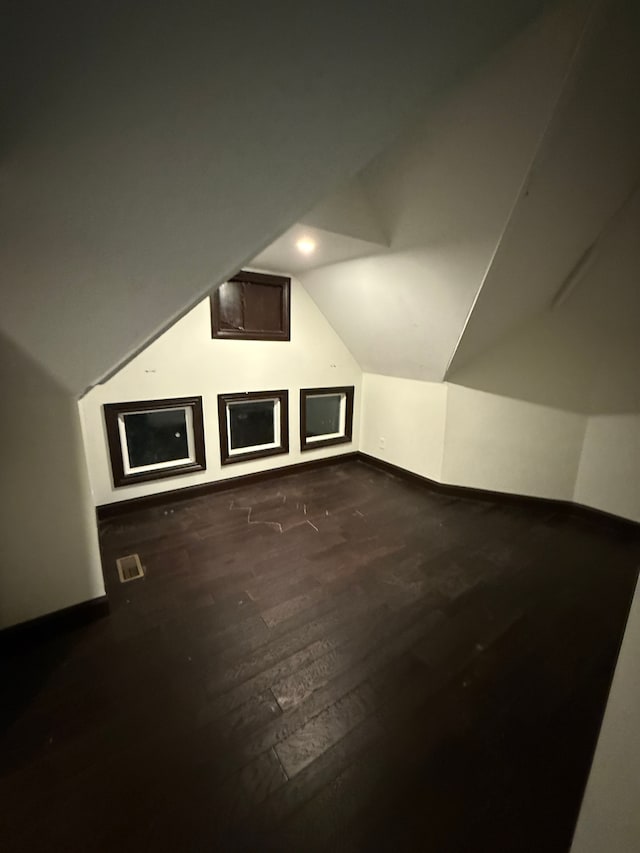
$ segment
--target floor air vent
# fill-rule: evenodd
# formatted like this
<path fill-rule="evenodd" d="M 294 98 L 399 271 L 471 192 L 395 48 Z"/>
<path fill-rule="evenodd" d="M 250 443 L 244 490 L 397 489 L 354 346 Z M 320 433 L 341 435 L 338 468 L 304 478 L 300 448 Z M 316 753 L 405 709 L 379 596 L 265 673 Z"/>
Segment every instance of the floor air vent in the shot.
<path fill-rule="evenodd" d="M 137 579 L 144 577 L 144 570 L 138 554 L 133 554 L 117 559 L 116 561 L 119 578 L 122 583 Z"/>

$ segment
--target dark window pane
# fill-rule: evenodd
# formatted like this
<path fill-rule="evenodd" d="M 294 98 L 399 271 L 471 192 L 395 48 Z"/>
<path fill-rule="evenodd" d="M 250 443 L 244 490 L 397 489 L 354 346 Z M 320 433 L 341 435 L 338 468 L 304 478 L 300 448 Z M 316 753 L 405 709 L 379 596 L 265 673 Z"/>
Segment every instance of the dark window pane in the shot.
<path fill-rule="evenodd" d="M 124 419 L 127 442 L 129 465 L 132 468 L 187 458 L 189 456 L 187 435 L 186 414 L 184 409 L 177 410 L 165 410 L 143 413 L 125 414 Z"/>
<path fill-rule="evenodd" d="M 306 436 L 310 437 L 340 433 L 340 409 L 341 395 L 323 395 L 321 396 L 307 396 L 306 401 Z"/>
<path fill-rule="evenodd" d="M 275 441 L 274 424 L 274 400 L 229 404 L 230 419 L 231 449 L 271 444 Z"/>

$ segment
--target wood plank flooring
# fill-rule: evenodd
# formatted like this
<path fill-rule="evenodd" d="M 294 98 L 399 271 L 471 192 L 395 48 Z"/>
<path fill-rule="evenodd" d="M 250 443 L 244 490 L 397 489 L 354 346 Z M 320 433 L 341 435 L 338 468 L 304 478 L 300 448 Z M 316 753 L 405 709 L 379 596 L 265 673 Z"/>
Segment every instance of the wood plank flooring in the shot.
<path fill-rule="evenodd" d="M 111 615 L 46 643 L 6 648 L 2 660 L 0 728 L 0 847 L 4 853 L 43 851 L 383 851 L 553 853 L 568 850 L 640 561 L 640 537 L 632 530 L 569 518 L 567 511 L 442 496 L 354 460 L 102 522 L 101 541 Z M 146 569 L 146 579 L 120 585 L 114 560 L 138 552 Z"/>

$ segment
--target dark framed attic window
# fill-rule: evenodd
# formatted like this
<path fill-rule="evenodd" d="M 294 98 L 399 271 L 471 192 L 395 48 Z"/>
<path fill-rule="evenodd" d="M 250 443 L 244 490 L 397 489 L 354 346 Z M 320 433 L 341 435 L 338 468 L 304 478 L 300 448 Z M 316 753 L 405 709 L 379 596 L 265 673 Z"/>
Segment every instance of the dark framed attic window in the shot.
<path fill-rule="evenodd" d="M 354 399 L 354 386 L 344 386 L 340 387 L 300 389 L 300 430 L 301 450 L 306 451 L 315 448 L 350 442 L 352 438 Z"/>
<path fill-rule="evenodd" d="M 223 283 L 210 297 L 212 328 L 212 338 L 223 339 L 277 341 L 290 341 L 290 278 L 279 276 L 256 273 L 243 270 L 227 282 Z"/>
<path fill-rule="evenodd" d="M 206 464 L 202 404 L 202 397 L 193 397 L 119 403 L 103 405 L 114 487 L 129 485 L 207 469 Z"/>
<path fill-rule="evenodd" d="M 273 455 L 287 453 L 289 449 L 288 422 L 288 392 L 284 390 L 274 391 L 238 393 L 218 395 L 219 430 L 220 436 L 221 461 L 222 465 Z"/>

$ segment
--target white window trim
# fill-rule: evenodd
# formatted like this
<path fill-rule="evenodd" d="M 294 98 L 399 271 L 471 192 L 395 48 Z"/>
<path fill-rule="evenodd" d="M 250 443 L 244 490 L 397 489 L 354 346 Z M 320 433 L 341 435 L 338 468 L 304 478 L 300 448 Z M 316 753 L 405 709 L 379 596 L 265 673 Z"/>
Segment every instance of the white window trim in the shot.
<path fill-rule="evenodd" d="M 230 457 L 237 456 L 258 451 L 280 448 L 280 433 L 281 427 L 280 398 L 265 397 L 260 399 L 231 401 L 226 404 L 227 444 L 227 452 Z M 273 413 L 274 441 L 269 443 L 248 446 L 231 449 L 232 433 L 230 416 L 232 407 L 253 404 L 257 402 L 273 402 Z"/>
<path fill-rule="evenodd" d="M 123 412 L 118 415 L 118 427 L 123 464 L 124 474 L 128 475 L 171 468 L 196 462 L 195 449 L 195 440 L 193 420 L 193 411 L 191 406 L 178 406 L 170 408 L 142 409 L 137 411 Z M 140 466 L 130 466 L 125 421 L 126 416 L 140 414 L 146 414 L 168 411 L 184 411 L 187 434 L 188 456 L 178 459 L 174 459 L 152 464 Z"/>
<path fill-rule="evenodd" d="M 307 394 L 305 402 L 311 399 L 325 397 L 340 397 L 340 411 L 339 415 L 340 423 L 340 432 L 326 433 L 314 436 L 305 436 L 306 443 L 311 444 L 315 442 L 324 441 L 331 439 L 344 437 L 346 433 L 346 402 L 347 396 L 345 392 L 334 392 L 330 393 Z"/>

